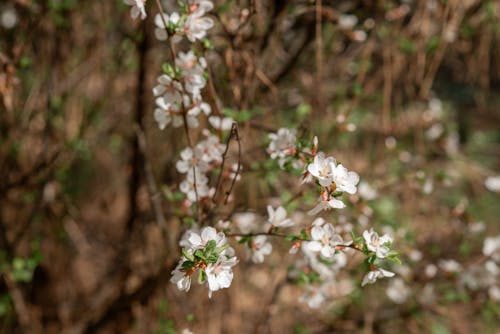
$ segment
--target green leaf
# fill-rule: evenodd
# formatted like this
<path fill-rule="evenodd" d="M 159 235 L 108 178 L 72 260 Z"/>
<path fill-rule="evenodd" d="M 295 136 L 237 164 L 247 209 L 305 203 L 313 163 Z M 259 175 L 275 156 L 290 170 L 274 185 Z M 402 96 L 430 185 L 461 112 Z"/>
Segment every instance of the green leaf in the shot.
<path fill-rule="evenodd" d="M 181 266 L 181 268 L 187 270 L 187 269 L 191 269 L 195 264 L 195 262 L 193 261 L 184 261 Z"/>
<path fill-rule="evenodd" d="M 172 65 L 168 63 L 164 63 L 162 66 L 162 69 L 165 74 L 172 78 L 176 77 L 176 71 L 172 66 Z"/>
<path fill-rule="evenodd" d="M 183 247 L 182 252 L 182 253 L 188 260 L 193 261 L 195 260 L 194 256 L 185 249 Z"/>
<path fill-rule="evenodd" d="M 206 245 L 205 248 L 205 253 L 211 252 L 215 249 L 216 245 L 216 244 L 215 240 L 209 240 Z"/>

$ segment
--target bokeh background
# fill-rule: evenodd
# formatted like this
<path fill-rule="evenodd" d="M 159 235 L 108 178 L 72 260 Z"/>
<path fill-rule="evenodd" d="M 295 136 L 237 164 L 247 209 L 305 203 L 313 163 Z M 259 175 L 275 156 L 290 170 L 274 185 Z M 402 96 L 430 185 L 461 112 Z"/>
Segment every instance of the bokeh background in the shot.
<path fill-rule="evenodd" d="M 210 35 L 214 48 L 206 53 L 215 92 L 224 111 L 239 120 L 243 173 L 233 193 L 233 203 L 219 210 L 219 215 L 250 210 L 264 216 L 267 203 L 283 203 L 291 215 L 305 227 L 311 221 L 305 214 L 317 198 L 299 183 L 301 177 L 284 174 L 266 155 L 267 133 L 286 127 L 296 128 L 303 139 L 318 135 L 321 149 L 359 173 L 368 190 L 350 198 L 349 208 L 327 214 L 333 224 L 357 231 L 371 227 L 395 235 L 394 248 L 402 252 L 403 264 L 396 268 L 398 284 L 388 280 L 360 289 L 363 270 L 353 265 L 346 269 L 348 295 L 333 299 L 328 305 L 316 311 L 297 301 L 303 290 L 286 273 L 294 258 L 283 243 L 261 266 L 245 262 L 244 248 L 236 246 L 240 259 L 231 288 L 217 293 L 209 300 L 203 287 L 194 286 L 189 293 L 179 293 L 168 279 L 179 254 L 177 242 L 189 213 L 177 188 L 179 177 L 174 167 L 180 151 L 186 144 L 182 129 L 159 130 L 153 119 L 154 99 L 151 90 L 164 62 L 170 61 L 168 47 L 154 39 L 154 4 L 147 0 L 148 19 L 134 22 L 122 1 L 72 0 L 3 0 L 0 7 L 0 333 L 176 333 L 187 327 L 196 333 L 498 333 L 500 326 L 499 264 L 487 266 L 492 257 L 484 252 L 484 239 L 500 235 L 499 179 L 494 179 L 500 172 L 500 4 L 494 0 L 352 1 L 247 0 L 217 1 L 211 15 L 216 23 Z M 148 185 L 153 180 L 156 186 L 155 199 L 160 201 L 167 227 L 163 229 L 152 209 Z M 167 13 L 176 8 L 176 1 L 163 1 Z"/>

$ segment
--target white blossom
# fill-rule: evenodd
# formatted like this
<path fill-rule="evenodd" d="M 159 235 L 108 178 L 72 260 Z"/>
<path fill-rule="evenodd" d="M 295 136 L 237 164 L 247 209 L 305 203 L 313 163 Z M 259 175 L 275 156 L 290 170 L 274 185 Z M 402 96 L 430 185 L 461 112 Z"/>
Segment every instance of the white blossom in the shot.
<path fill-rule="evenodd" d="M 350 30 L 357 24 L 358 20 L 358 18 L 354 15 L 347 15 L 345 14 L 340 16 L 338 21 L 339 27 L 346 30 Z"/>
<path fill-rule="evenodd" d="M 0 24 L 3 28 L 7 29 L 11 29 L 15 27 L 17 25 L 18 21 L 18 16 L 14 7 L 7 7 L 1 12 L 0 17 Z"/>
<path fill-rule="evenodd" d="M 499 236 L 485 238 L 482 251 L 485 256 L 491 257 L 496 261 L 500 261 L 500 235 L 497 235 Z"/>
<path fill-rule="evenodd" d="M 156 99 L 156 106 L 154 113 L 154 118 L 158 125 L 161 130 L 165 129 L 166 126 L 171 123 L 173 127 L 180 127 L 183 123 L 183 119 L 179 112 L 178 107 L 174 104 L 169 103 L 165 102 L 165 97 L 160 97 Z"/>
<path fill-rule="evenodd" d="M 241 233 L 245 234 L 256 231 L 258 227 L 258 223 L 259 217 L 258 215 L 252 212 L 240 212 L 242 213 L 237 213 L 232 216 L 234 217 L 232 217 Z"/>
<path fill-rule="evenodd" d="M 210 1 L 194 1 L 190 6 L 191 13 L 188 15 L 184 24 L 184 32 L 189 41 L 194 42 L 203 38 L 207 35 L 207 31 L 213 27 L 214 23 L 212 19 L 204 16 L 206 13 L 213 9 L 213 3 Z"/>
<path fill-rule="evenodd" d="M 180 183 L 179 187 L 180 191 L 187 195 L 187 199 L 191 202 L 195 202 L 200 199 L 208 196 L 210 192 L 208 185 L 208 178 L 203 174 L 196 172 L 196 177 L 192 172 L 188 172 L 186 179 Z M 196 187 L 195 184 L 195 178 L 196 180 Z"/>
<path fill-rule="evenodd" d="M 208 119 L 209 122 L 215 129 L 223 131 L 227 131 L 231 130 L 234 121 L 232 118 L 228 117 L 210 116 Z"/>
<path fill-rule="evenodd" d="M 486 179 L 484 183 L 486 188 L 491 191 L 494 192 L 500 192 L 500 175 L 496 175 L 498 176 L 491 176 Z"/>
<path fill-rule="evenodd" d="M 390 249 L 386 244 L 388 243 L 392 243 L 393 239 L 388 235 L 384 235 L 380 238 L 378 235 L 372 228 L 370 231 L 363 231 L 363 237 L 367 246 L 368 250 L 375 252 L 378 258 L 383 258 L 387 257 L 388 253 L 389 253 Z"/>
<path fill-rule="evenodd" d="M 313 162 L 308 165 L 307 169 L 309 173 L 313 176 L 317 178 L 321 186 L 326 187 L 330 186 L 333 181 L 333 177 L 332 172 L 335 165 L 337 161 L 332 157 L 327 157 L 320 151 L 314 158 Z"/>
<path fill-rule="evenodd" d="M 287 214 L 285 209 L 281 206 L 275 209 L 274 210 L 272 206 L 268 205 L 267 207 L 268 217 L 268 222 L 275 227 L 289 227 L 294 225 L 294 222 L 291 220 L 286 218 Z"/>
<path fill-rule="evenodd" d="M 294 129 L 280 128 L 277 133 L 271 133 L 267 136 L 271 139 L 267 150 L 270 155 L 271 159 L 279 159 L 280 167 L 284 164 L 286 156 L 291 155 L 295 153 L 296 135 L 296 130 Z"/>
<path fill-rule="evenodd" d="M 252 262 L 257 263 L 261 263 L 264 261 L 264 257 L 272 253 L 272 244 L 267 241 L 267 237 L 263 235 L 261 235 L 253 238 L 252 237 L 251 244 L 250 253 Z"/>
<path fill-rule="evenodd" d="M 222 162 L 222 155 L 225 150 L 226 145 L 219 142 L 219 138 L 213 135 L 208 135 L 206 139 L 199 142 L 196 146 L 197 157 L 203 162 L 209 165 L 214 163 L 217 164 Z"/>
<path fill-rule="evenodd" d="M 328 258 L 332 258 L 335 253 L 335 246 L 343 244 L 343 240 L 341 236 L 335 233 L 334 227 L 329 223 L 325 224 L 324 218 L 319 217 L 313 222 L 313 226 L 311 230 L 311 241 L 306 242 L 306 247 L 310 250 L 314 252 L 319 252 L 323 257 Z"/>
<path fill-rule="evenodd" d="M 449 272 L 458 272 L 462 270 L 462 266 L 457 261 L 450 259 L 443 259 L 438 262 L 439 267 L 444 271 Z"/>
<path fill-rule="evenodd" d="M 500 288 L 498 285 L 494 285 L 489 288 L 488 292 L 490 299 L 494 301 L 495 302 L 500 302 Z"/>
<path fill-rule="evenodd" d="M 130 12 L 132 19 L 136 19 L 140 14 L 140 17 L 143 21 L 146 17 L 145 4 L 146 0 L 124 0 L 124 3 L 128 5 L 133 6 L 132 7 Z"/>
<path fill-rule="evenodd" d="M 377 190 L 368 183 L 366 182 L 360 182 L 358 189 L 359 194 L 364 200 L 369 201 L 376 199 L 378 195 Z"/>
<path fill-rule="evenodd" d="M 161 14 L 157 14 L 154 21 L 156 26 L 155 31 L 155 35 L 158 40 L 163 41 L 167 40 L 168 39 L 168 35 L 166 30 L 169 24 L 175 26 L 179 24 L 181 16 L 177 12 L 173 12 L 173 13 L 169 15 L 164 13 L 163 16 L 163 20 Z M 166 28 L 165 24 L 166 22 L 167 26 Z"/>
<path fill-rule="evenodd" d="M 376 269 L 368 272 L 364 277 L 361 285 L 364 286 L 367 284 L 371 284 L 375 283 L 378 279 L 386 277 L 393 277 L 395 274 L 392 272 L 379 268 Z"/>
<path fill-rule="evenodd" d="M 204 70 L 206 67 L 206 60 L 202 57 L 198 58 L 192 50 L 186 53 L 180 51 L 176 59 L 176 64 L 181 71 L 184 82 L 185 90 L 189 93 L 193 95 L 193 100 L 201 99 L 200 95 L 201 89 L 205 88 L 206 82 L 204 75 Z"/>
<path fill-rule="evenodd" d="M 225 288 L 229 288 L 232 282 L 233 277 L 233 273 L 232 269 L 238 262 L 237 258 L 234 255 L 234 251 L 232 248 L 228 248 L 223 256 L 219 257 L 219 259 L 216 263 L 212 264 L 208 264 L 205 270 L 207 276 L 207 280 L 209 291 L 209 297 L 211 297 L 213 292 Z"/>
<path fill-rule="evenodd" d="M 182 269 L 182 263 L 187 260 L 187 259 L 183 257 L 177 266 L 171 273 L 172 277 L 171 276 L 170 282 L 176 284 L 178 289 L 181 291 L 187 291 L 190 289 L 191 283 L 191 279 L 190 275 L 187 275 L 186 271 Z"/>
<path fill-rule="evenodd" d="M 181 159 L 176 164 L 176 168 L 179 172 L 184 174 L 188 173 L 192 173 L 194 167 L 195 171 L 203 173 L 207 171 L 209 167 L 207 162 L 202 159 L 202 151 L 198 148 L 192 149 L 189 147 L 180 152 Z"/>
<path fill-rule="evenodd" d="M 388 287 L 386 291 L 387 296 L 394 302 L 397 304 L 403 304 L 408 299 L 411 294 L 411 289 L 404 283 L 403 279 L 400 278 L 396 278 L 390 282 Z"/>
<path fill-rule="evenodd" d="M 209 241 L 214 240 L 216 243 L 216 247 L 219 247 L 226 243 L 226 239 L 223 232 L 218 232 L 212 227 L 204 227 L 200 233 L 193 231 L 187 236 L 187 240 L 189 243 L 188 249 L 192 250 L 201 249 L 205 247 Z"/>
<path fill-rule="evenodd" d="M 181 93 L 182 91 L 182 85 L 177 81 L 165 74 L 161 74 L 157 79 L 157 85 L 153 89 L 153 95 L 158 96 L 163 95 L 166 101 L 166 102 L 174 104 L 181 105 L 183 101 Z"/>
<path fill-rule="evenodd" d="M 331 199 L 323 199 L 322 197 L 320 203 L 315 206 L 314 208 L 309 211 L 308 212 L 309 215 L 315 215 L 324 210 L 335 209 L 341 209 L 345 207 L 345 204 L 341 201 L 333 197 L 329 198 Z"/>
<path fill-rule="evenodd" d="M 436 265 L 432 264 L 427 264 L 424 270 L 425 275 L 429 278 L 434 278 L 437 273 L 437 269 Z"/>
<path fill-rule="evenodd" d="M 359 181 L 359 176 L 356 172 L 348 171 L 341 163 L 333 168 L 332 173 L 333 182 L 335 183 L 337 191 L 341 191 L 346 192 L 353 195 L 357 191 L 356 186 Z"/>
<path fill-rule="evenodd" d="M 309 284 L 306 288 L 307 290 L 304 294 L 299 297 L 299 301 L 303 303 L 306 303 L 310 308 L 315 309 L 316 309 L 323 305 L 327 298 L 323 290 L 315 286 L 310 286 Z"/>

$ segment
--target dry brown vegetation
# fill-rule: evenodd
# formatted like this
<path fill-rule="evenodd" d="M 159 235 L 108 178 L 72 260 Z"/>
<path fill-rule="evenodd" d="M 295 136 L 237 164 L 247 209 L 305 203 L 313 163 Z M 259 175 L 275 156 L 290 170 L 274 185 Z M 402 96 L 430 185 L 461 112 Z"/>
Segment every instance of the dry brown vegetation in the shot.
<path fill-rule="evenodd" d="M 498 331 L 499 306 L 494 303 L 487 305 L 487 293 L 467 290 L 455 297 L 455 278 L 443 274 L 436 278 L 437 300 L 426 305 L 415 298 L 401 307 L 384 298 L 383 283 L 341 299 L 320 313 L 296 301 L 302 291 L 287 279 L 287 266 L 294 261 L 284 246 L 261 265 L 239 264 L 232 287 L 207 298 L 205 289 L 195 285 L 187 296 L 168 282 L 179 253 L 177 241 L 183 229 L 182 220 L 189 213 L 175 197 L 179 177 L 174 167 L 179 151 L 185 144 L 182 129 L 159 131 L 152 117 L 154 101 L 151 91 L 163 63 L 169 61 L 168 48 L 153 38 L 155 6 L 148 6 L 148 20 L 133 22 L 121 1 L 9 0 L 0 3 L 0 12 L 14 8 L 19 21 L 11 30 L 0 26 L 0 333 L 169 333 L 189 327 L 196 333 L 360 333 L 485 333 Z M 418 297 L 428 280 L 422 273 L 425 263 L 435 263 L 441 258 L 459 258 L 464 265 L 481 261 L 481 238 L 472 240 L 466 231 L 474 221 L 485 221 L 487 235 L 498 235 L 498 194 L 489 193 L 483 186 L 484 178 L 499 173 L 500 39 L 498 2 L 477 0 L 419 1 L 338 1 L 218 1 L 213 16 L 217 24 L 211 33 L 214 49 L 206 53 L 212 79 L 206 93 L 214 110 L 229 109 L 248 112 L 252 120 L 240 124 L 243 176 L 233 191 L 234 203 L 214 208 L 212 219 L 252 208 L 264 214 L 268 198 L 289 201 L 293 208 L 308 210 L 299 199 L 302 191 L 295 177 L 283 177 L 255 161 L 265 159 L 265 134 L 282 126 L 294 126 L 306 137 L 317 133 L 323 146 L 376 186 L 381 195 L 371 225 L 390 225 L 399 236 L 396 247 L 407 255 L 414 247 L 425 253 L 421 264 L 403 259 L 413 270 L 407 281 Z M 436 121 L 425 117 L 429 99 L 439 97 L 445 106 L 445 134 L 434 142 L 426 141 L 425 132 Z M 343 13 L 355 13 L 368 37 L 359 42 L 354 31 L 340 29 L 338 22 Z M 423 195 L 419 170 L 434 180 L 433 195 Z M 344 218 L 355 224 L 364 204 L 356 202 Z M 458 134 L 458 153 L 449 154 L 446 134 Z M 397 139 L 397 147 L 391 151 L 386 145 L 388 136 Z M 362 271 L 350 268 L 358 282 Z M 357 126 L 355 133 L 347 131 L 349 122 Z M 244 248 L 237 249 L 244 263 Z"/>

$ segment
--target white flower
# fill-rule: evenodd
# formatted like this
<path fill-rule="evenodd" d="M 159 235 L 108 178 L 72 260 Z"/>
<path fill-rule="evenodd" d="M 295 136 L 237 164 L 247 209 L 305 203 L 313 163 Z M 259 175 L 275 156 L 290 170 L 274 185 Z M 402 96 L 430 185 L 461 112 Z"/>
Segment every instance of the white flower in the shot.
<path fill-rule="evenodd" d="M 335 209 L 341 209 L 345 207 L 345 204 L 341 201 L 333 197 L 329 198 L 331 199 L 325 199 L 321 198 L 321 200 L 319 204 L 308 212 L 309 215 L 315 215 L 320 212 L 324 210 Z"/>
<path fill-rule="evenodd" d="M 425 275 L 429 278 L 434 278 L 437 273 L 437 269 L 436 265 L 432 264 L 428 264 L 425 268 L 424 271 Z"/>
<path fill-rule="evenodd" d="M 204 76 L 204 70 L 206 67 L 206 60 L 202 57 L 198 58 L 192 50 L 186 53 L 180 51 L 176 59 L 176 64 L 181 71 L 184 81 L 185 90 L 194 96 L 193 100 L 201 99 L 200 94 L 201 90 L 206 86 L 206 80 Z"/>
<path fill-rule="evenodd" d="M 366 182 L 361 182 L 359 185 L 358 190 L 359 194 L 364 200 L 369 201 L 376 199 L 378 195 L 377 190 L 371 186 L 371 185 Z"/>
<path fill-rule="evenodd" d="M 208 119 L 209 122 L 215 129 L 223 131 L 227 131 L 231 130 L 234 121 L 232 118 L 228 117 L 210 116 Z"/>
<path fill-rule="evenodd" d="M 206 140 L 201 141 L 196 145 L 196 149 L 197 157 L 203 162 L 207 164 L 218 163 L 222 162 L 222 155 L 225 150 L 225 144 L 219 143 L 219 138 L 213 135 L 209 135 Z"/>
<path fill-rule="evenodd" d="M 214 240 L 216 243 L 216 247 L 219 247 L 226 243 L 226 239 L 223 232 L 218 232 L 212 227 L 204 227 L 200 233 L 193 231 L 187 235 L 187 240 L 189 243 L 189 249 L 191 250 L 202 249 L 206 246 L 209 241 Z"/>
<path fill-rule="evenodd" d="M 188 114 L 197 115 L 201 113 L 202 111 L 206 116 L 210 115 L 211 111 L 211 108 L 209 104 L 200 100 L 198 100 L 191 105 L 188 111 Z"/>
<path fill-rule="evenodd" d="M 296 136 L 296 130 L 294 129 L 280 128 L 277 133 L 272 133 L 267 136 L 271 139 L 267 150 L 272 159 L 283 158 L 295 152 Z"/>
<path fill-rule="evenodd" d="M 326 187 L 330 186 L 333 180 L 332 170 L 335 167 L 336 161 L 333 157 L 327 157 L 325 158 L 324 154 L 321 152 L 314 157 L 314 162 L 308 165 L 307 169 L 311 175 L 317 178 L 321 186 Z"/>
<path fill-rule="evenodd" d="M 367 284 L 372 284 L 376 282 L 379 278 L 389 277 L 393 277 L 395 274 L 392 272 L 379 268 L 376 269 L 368 272 L 364 277 L 361 285 L 364 286 Z"/>
<path fill-rule="evenodd" d="M 252 212 L 240 212 L 242 213 L 237 213 L 233 215 L 233 219 L 236 225 L 241 233 L 246 234 L 257 230 L 259 217 L 258 215 Z"/>
<path fill-rule="evenodd" d="M 271 207 L 273 206 L 268 205 L 267 207 L 268 215 L 268 222 L 275 227 L 289 227 L 294 225 L 293 221 L 289 219 L 286 219 L 286 214 L 287 216 L 286 210 L 281 206 L 280 206 L 275 210 Z"/>
<path fill-rule="evenodd" d="M 377 233 L 370 229 L 370 231 L 363 231 L 363 237 L 367 246 L 368 250 L 375 252 L 378 258 L 385 258 L 388 254 L 391 249 L 384 244 L 388 243 L 392 243 L 393 239 L 388 235 L 384 235 L 380 238 Z"/>
<path fill-rule="evenodd" d="M 409 259 L 413 261 L 414 262 L 420 262 L 418 261 L 422 260 L 423 256 L 422 252 L 416 249 L 412 249 L 409 254 Z"/>
<path fill-rule="evenodd" d="M 348 15 L 344 14 L 339 17 L 338 24 L 341 29 L 350 30 L 357 24 L 358 20 L 358 18 L 354 15 Z"/>
<path fill-rule="evenodd" d="M 450 259 L 439 260 L 438 264 L 441 269 L 447 272 L 458 272 L 462 270 L 462 267 L 457 261 Z"/>
<path fill-rule="evenodd" d="M 192 42 L 199 40 L 205 37 L 207 33 L 207 31 L 213 27 L 214 23 L 212 19 L 204 16 L 207 12 L 213 9 L 213 3 L 210 1 L 196 1 L 189 6 L 192 11 L 188 16 L 184 24 L 184 32 L 187 38 Z"/>
<path fill-rule="evenodd" d="M 3 28 L 7 29 L 11 29 L 15 27 L 17 25 L 18 21 L 18 16 L 14 7 L 7 7 L 1 12 L 0 19 L 0 24 Z"/>
<path fill-rule="evenodd" d="M 177 266 L 171 273 L 172 277 L 171 276 L 170 282 L 176 284 L 178 289 L 181 291 L 187 291 L 190 289 L 191 283 L 191 279 L 190 275 L 185 274 L 187 273 L 182 268 L 182 263 L 187 260 L 187 259 L 183 257 Z"/>
<path fill-rule="evenodd" d="M 165 102 L 165 97 L 160 97 L 156 99 L 156 103 L 157 107 L 155 109 L 154 114 L 154 118 L 158 125 L 161 130 L 165 129 L 166 126 L 171 123 L 175 127 L 180 127 L 183 123 L 183 119 L 179 112 L 178 108 L 174 105 L 170 103 Z"/>
<path fill-rule="evenodd" d="M 196 178 L 194 175 L 192 172 L 188 172 L 186 179 L 180 183 L 179 187 L 180 191 L 184 193 L 187 197 L 190 202 L 195 202 L 200 199 L 208 196 L 210 192 L 208 185 L 208 178 L 203 174 L 196 172 Z M 195 185 L 195 178 L 196 180 L 196 188 Z"/>
<path fill-rule="evenodd" d="M 444 130 L 444 128 L 442 124 L 440 123 L 435 123 L 437 124 L 433 124 L 430 128 L 426 130 L 425 135 L 428 140 L 433 141 L 437 139 L 443 134 Z"/>
<path fill-rule="evenodd" d="M 306 247 L 310 250 L 314 252 L 320 252 L 321 255 L 326 258 L 332 258 L 335 253 L 335 246 L 343 244 L 343 240 L 341 236 L 335 233 L 334 227 L 330 223 L 326 224 L 325 223 L 324 219 L 320 217 L 313 222 L 313 226 L 311 230 L 311 237 L 312 241 L 306 242 Z"/>
<path fill-rule="evenodd" d="M 359 176 L 356 172 L 348 171 L 341 163 L 333 168 L 332 173 L 332 178 L 335 183 L 337 192 L 338 191 L 348 192 L 346 193 L 352 194 L 356 193 L 356 186 L 359 181 Z"/>
<path fill-rule="evenodd" d="M 228 247 L 226 255 L 220 257 L 216 263 L 212 264 L 208 264 L 205 270 L 207 277 L 208 286 L 209 290 L 209 297 L 211 298 L 213 292 L 224 288 L 228 288 L 231 284 L 233 278 L 233 274 L 232 267 L 236 265 L 238 262 L 237 258 L 234 255 L 234 250 Z"/>
<path fill-rule="evenodd" d="M 132 19 L 136 19 L 140 14 L 140 17 L 143 21 L 146 17 L 145 4 L 146 0 L 124 0 L 124 3 L 128 5 L 133 6 L 132 7 L 130 12 Z"/>
<path fill-rule="evenodd" d="M 411 294 L 411 291 L 401 278 L 396 278 L 390 282 L 388 287 L 386 291 L 387 296 L 394 302 L 398 304 L 403 304 L 408 298 Z"/>
<path fill-rule="evenodd" d="M 185 174 L 186 173 L 192 173 L 194 167 L 195 170 L 202 173 L 207 171 L 209 168 L 208 164 L 202 157 L 203 152 L 199 148 L 191 149 L 189 147 L 180 152 L 181 160 L 177 161 L 176 166 L 177 170 L 181 173 Z"/>
<path fill-rule="evenodd" d="M 181 93 L 182 91 L 182 86 L 178 81 L 174 80 L 169 76 L 165 74 L 161 74 L 157 79 L 158 84 L 153 89 L 153 94 L 156 96 L 164 95 L 166 102 L 174 104 L 181 105 L 183 101 Z"/>
<path fill-rule="evenodd" d="M 495 302 L 500 302 L 500 287 L 496 285 L 495 286 L 491 286 L 488 291 L 488 292 L 490 299 L 494 301 Z"/>
<path fill-rule="evenodd" d="M 493 237 L 488 237 L 484 240 L 483 247 L 482 251 L 485 256 L 492 257 L 492 259 L 496 261 L 500 261 L 500 235 Z"/>
<path fill-rule="evenodd" d="M 498 176 L 491 176 L 486 179 L 484 183 L 486 188 L 491 191 L 494 192 L 500 192 L 500 175 L 496 175 Z"/>
<path fill-rule="evenodd" d="M 326 297 L 322 290 L 319 287 L 308 285 L 307 290 L 304 294 L 299 297 L 299 301 L 303 303 L 307 303 L 308 306 L 313 309 L 316 309 L 323 305 L 323 304 L 326 300 Z"/>
<path fill-rule="evenodd" d="M 155 31 L 155 35 L 158 40 L 163 41 L 167 40 L 168 36 L 166 29 L 165 22 L 167 25 L 174 25 L 174 26 L 178 25 L 180 20 L 180 16 L 177 12 L 173 12 L 170 16 L 167 14 L 163 14 L 163 20 L 161 14 L 157 14 L 154 21 L 156 26 Z"/>
<path fill-rule="evenodd" d="M 272 244 L 268 242 L 267 241 L 267 237 L 263 235 L 260 236 L 257 236 L 253 238 L 252 237 L 250 250 L 251 258 L 252 262 L 257 263 L 261 263 L 264 261 L 264 257 L 272 253 Z"/>

